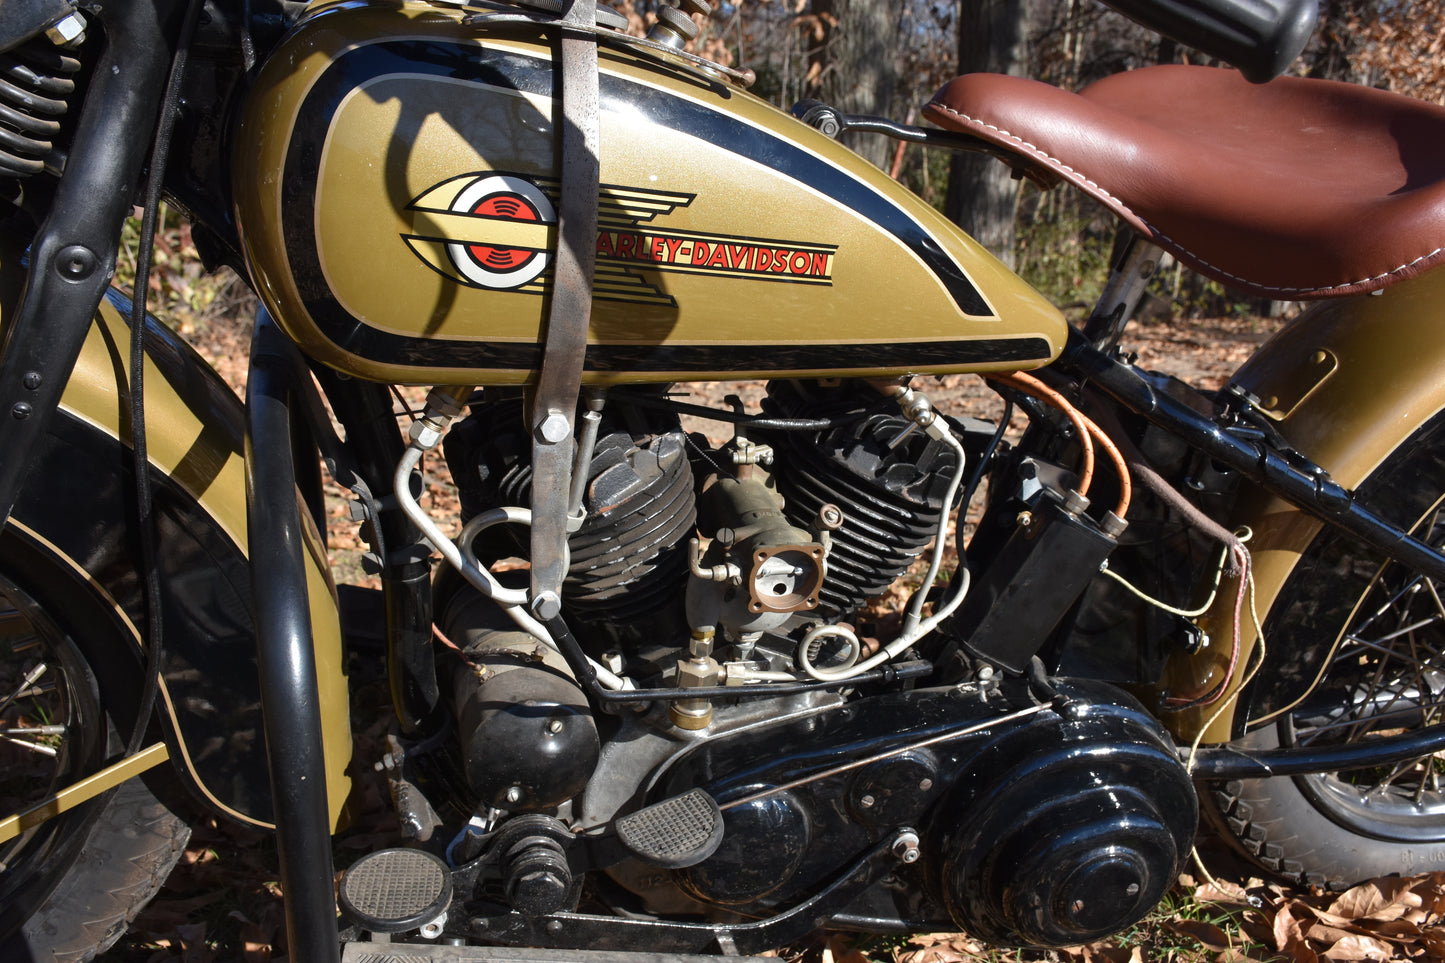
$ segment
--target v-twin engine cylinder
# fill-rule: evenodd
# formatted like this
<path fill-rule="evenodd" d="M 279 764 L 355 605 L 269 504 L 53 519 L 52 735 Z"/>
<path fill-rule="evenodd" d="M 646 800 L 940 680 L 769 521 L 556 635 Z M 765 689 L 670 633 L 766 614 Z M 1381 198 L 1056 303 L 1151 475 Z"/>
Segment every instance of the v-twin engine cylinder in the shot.
<path fill-rule="evenodd" d="M 1007 695 L 960 686 L 860 699 L 821 715 L 711 741 L 674 764 L 656 795 L 668 798 L 698 784 L 717 800 L 726 815 L 723 844 L 709 860 L 675 873 L 676 882 L 695 899 L 747 914 L 771 912 L 824 885 L 857 855 L 903 827 L 916 829 L 917 850 L 903 853 L 893 881 L 878 884 L 847 908 L 846 916 L 896 920 L 911 927 L 953 925 L 996 944 L 1060 946 L 1087 942 L 1132 925 L 1158 903 L 1181 869 L 1196 828 L 1196 792 L 1168 734 L 1126 693 L 1101 683 L 1070 681 L 1051 704 L 1036 705 L 1022 688 Z M 759 739 L 771 747 L 759 762 Z"/>
<path fill-rule="evenodd" d="M 644 645 L 676 643 L 687 635 L 680 602 L 687 574 L 687 546 L 697 515 L 694 479 L 676 416 L 627 409 L 621 416 L 604 415 L 588 474 L 581 510 L 585 514 L 580 529 L 569 537 L 570 568 L 562 589 L 565 611 L 585 641 L 601 649 L 633 650 Z M 503 400 L 473 407 L 471 416 L 455 425 L 445 442 L 446 456 L 459 489 L 464 520 L 491 507 L 530 504 L 531 481 L 530 445 L 520 400 Z M 510 555 L 525 555 L 525 537 L 499 529 L 476 547 L 486 563 Z"/>

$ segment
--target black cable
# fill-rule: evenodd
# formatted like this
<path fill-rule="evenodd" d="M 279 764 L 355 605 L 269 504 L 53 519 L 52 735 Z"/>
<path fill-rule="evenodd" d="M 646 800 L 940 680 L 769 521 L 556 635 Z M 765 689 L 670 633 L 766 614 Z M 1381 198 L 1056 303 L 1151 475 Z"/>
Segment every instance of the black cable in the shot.
<path fill-rule="evenodd" d="M 201 6 L 201 0 L 189 0 L 162 104 L 150 159 L 144 209 L 136 259 L 136 275 L 130 315 L 130 407 L 139 553 L 139 570 L 144 586 L 146 618 L 146 672 L 134 728 L 127 744 L 127 755 L 137 753 L 143 741 L 158 693 L 164 643 L 162 597 L 157 560 L 156 535 L 145 428 L 144 377 L 146 307 L 156 222 L 169 148 L 180 99 L 180 85 Z"/>
<path fill-rule="evenodd" d="M 640 407 L 673 412 L 678 414 L 741 425 L 747 428 L 769 431 L 820 431 L 854 423 L 864 419 L 887 405 L 883 405 L 834 417 L 818 418 L 792 418 L 755 415 L 678 401 L 669 398 L 619 392 L 613 395 L 613 399 Z"/>
<path fill-rule="evenodd" d="M 857 687 L 875 682 L 889 684 L 904 680 L 924 678 L 932 674 L 934 665 L 926 661 L 916 660 L 877 668 L 845 679 L 826 681 L 772 682 L 735 686 L 678 687 L 610 690 L 603 687 L 580 644 L 560 615 L 543 622 L 575 678 L 595 703 L 601 705 L 636 704 L 705 698 L 725 700 L 763 698 Z"/>
<path fill-rule="evenodd" d="M 955 547 L 960 567 L 966 566 L 965 526 L 963 517 L 967 512 L 970 504 L 989 467 L 989 463 L 995 455 L 1012 418 L 1015 405 L 1011 397 L 1001 395 L 1005 403 L 1005 407 L 995 431 L 966 484 L 959 508 L 960 515 L 955 525 Z M 956 577 L 950 582 L 950 587 L 962 584 L 961 580 Z M 951 599 L 951 593 L 945 597 L 943 604 L 947 604 Z"/>

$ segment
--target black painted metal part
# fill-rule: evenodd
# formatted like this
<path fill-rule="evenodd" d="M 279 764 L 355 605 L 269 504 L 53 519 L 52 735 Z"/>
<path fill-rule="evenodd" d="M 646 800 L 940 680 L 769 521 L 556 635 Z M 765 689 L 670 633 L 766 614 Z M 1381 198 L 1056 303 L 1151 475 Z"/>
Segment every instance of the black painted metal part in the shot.
<path fill-rule="evenodd" d="M 1198 778 L 1226 780 L 1325 773 L 1386 766 L 1445 751 L 1445 725 L 1437 725 L 1420 730 L 1353 743 L 1344 743 L 1322 747 L 1284 747 L 1267 750 L 1241 750 L 1228 745 L 1204 747 L 1193 755 L 1191 773 Z"/>
<path fill-rule="evenodd" d="M 1134 369 L 1095 349 L 1080 333 L 1071 330 L 1069 342 L 1057 366 L 1078 375 L 1152 423 L 1184 440 L 1192 447 L 1334 527 L 1352 535 L 1396 561 L 1437 580 L 1445 580 L 1445 556 L 1357 502 L 1352 493 L 1321 472 L 1308 472 L 1258 439 L 1233 433 L 1225 426 L 1197 412 L 1184 403 L 1160 391 Z"/>
<path fill-rule="evenodd" d="M 287 935 L 291 958 L 306 963 L 337 960 L 340 954 L 333 876 L 321 716 L 312 637 L 301 518 L 297 508 L 291 401 L 298 388 L 292 383 L 294 349 L 263 311 L 255 326 L 247 393 L 246 461 L 248 530 L 263 717 L 271 776 L 281 880 L 286 895 Z"/>
<path fill-rule="evenodd" d="M 32 246 L 28 284 L 14 317 L 7 320 L 7 338 L 0 364 L 0 451 L 0 515 L 7 518 L 33 461 L 33 448 L 51 419 L 92 322 L 95 309 L 109 285 L 124 220 L 130 212 L 151 141 L 137 131 L 152 131 L 171 61 L 173 35 L 184 3 L 180 0 L 118 0 L 105 6 L 102 21 L 109 40 L 94 67 L 67 164 L 46 220 Z"/>

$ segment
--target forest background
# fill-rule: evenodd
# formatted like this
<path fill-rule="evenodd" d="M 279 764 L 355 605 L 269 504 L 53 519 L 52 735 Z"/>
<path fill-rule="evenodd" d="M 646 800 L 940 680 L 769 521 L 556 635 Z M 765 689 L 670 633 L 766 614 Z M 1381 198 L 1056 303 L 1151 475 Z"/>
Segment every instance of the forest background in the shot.
<path fill-rule="evenodd" d="M 1134 23 L 1095 0 L 731 0 L 714 1 L 717 8 L 694 45 L 707 58 L 756 71 L 755 93 L 785 108 L 808 97 L 850 112 L 911 122 L 935 90 L 957 74 L 980 71 L 1014 74 L 1075 90 L 1110 74 L 1153 64 L 1214 62 Z M 1082 309 L 1092 303 L 1105 276 L 1115 220 L 1087 198 L 1066 189 L 1043 192 L 989 157 L 918 147 L 867 134 L 844 136 L 847 144 L 941 210 L 1061 306 Z M 1445 0 L 1321 0 L 1321 20 L 1313 41 L 1291 70 L 1301 75 L 1383 87 L 1436 103 L 1445 102 Z M 1177 267 L 1159 276 L 1154 294 L 1188 317 L 1278 313 L 1286 307 L 1239 298 L 1222 288 Z M 626 0 L 616 5 L 641 33 L 654 19 L 658 0 Z"/>
<path fill-rule="evenodd" d="M 988 71 L 1027 76 L 1073 90 L 1116 72 L 1154 64 L 1212 62 L 1090 0 L 714 0 L 715 14 L 703 24 L 694 49 L 712 60 L 755 70 L 754 92 L 784 108 L 809 97 L 851 112 L 911 122 L 935 90 L 958 73 Z M 1109 942 L 1048 954 L 1061 963 L 1122 963 L 1155 959 L 1188 961 L 1445 959 L 1445 872 L 1415 879 L 1373 880 L 1346 894 L 1303 893 L 1249 878 L 1249 868 L 1229 868 L 1227 853 L 1207 855 L 1220 880 L 1186 874 L 1164 905 L 1136 928 Z M 1052 300 L 1078 317 L 1087 311 L 1105 279 L 1116 220 L 1091 200 L 1065 187 L 1044 193 L 989 157 L 934 150 L 865 135 L 844 142 L 956 221 Z M 123 963 L 230 960 L 272 961 L 286 958 L 274 852 L 261 838 L 212 822 L 198 827 L 181 867 L 108 958 Z M 1445 105 L 1445 0 L 1321 0 L 1321 24 L 1293 73 L 1381 87 Z M 1214 387 L 1294 306 L 1246 299 L 1177 266 L 1156 275 L 1151 310 L 1157 324 L 1142 324 L 1134 337 L 1141 362 L 1158 369 L 1185 363 L 1194 383 Z M 188 337 L 239 392 L 243 387 L 253 301 L 238 277 L 204 277 L 187 225 L 170 213 L 158 233 L 150 301 L 158 316 Z M 790 954 L 820 963 L 937 963 L 980 958 L 1010 963 L 1032 957 L 992 950 L 960 934 L 861 943 L 826 934 Z M 363 813 L 338 843 L 338 863 L 392 839 L 396 831 L 383 778 L 362 773 Z M 335 498 L 328 539 L 339 580 L 358 582 L 360 550 L 341 498 Z M 373 705 L 353 707 L 370 724 L 356 732 L 358 758 L 375 758 L 386 730 L 384 684 L 360 688 Z M 443 465 L 427 474 L 428 501 L 442 515 L 456 498 Z M 659 0 L 613 2 L 642 34 L 655 19 Z M 123 258 L 117 276 L 128 285 L 134 266 Z"/>

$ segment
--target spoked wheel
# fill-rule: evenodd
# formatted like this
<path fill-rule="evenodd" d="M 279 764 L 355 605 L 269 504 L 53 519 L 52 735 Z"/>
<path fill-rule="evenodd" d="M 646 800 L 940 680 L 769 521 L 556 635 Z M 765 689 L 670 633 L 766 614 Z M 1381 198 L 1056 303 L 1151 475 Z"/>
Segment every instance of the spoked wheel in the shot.
<path fill-rule="evenodd" d="M 1445 718 L 1445 589 L 1424 576 L 1406 574 L 1393 564 L 1382 570 L 1330 661 L 1329 685 L 1286 715 L 1280 724 L 1282 741 L 1290 745 L 1313 746 L 1361 742 L 1441 723 Z M 1433 755 L 1385 766 L 1301 779 L 1302 785 L 1321 809 L 1342 826 L 1369 837 L 1427 842 L 1445 840 L 1445 784 L 1440 773 L 1445 760 Z"/>
<path fill-rule="evenodd" d="M 1270 651 L 1252 692 L 1251 731 L 1235 742 L 1244 747 L 1368 745 L 1371 740 L 1445 724 L 1445 585 L 1369 554 L 1348 539 L 1327 531 L 1316 537 L 1272 607 L 1265 627 Z M 1212 794 L 1227 827 L 1251 855 L 1266 868 L 1299 881 L 1338 887 L 1375 876 L 1445 870 L 1445 753 L 1351 771 L 1229 783 Z M 1436 546 L 1445 542 L 1445 422 L 1437 419 L 1395 452 L 1360 488 L 1361 497 Z"/>
<path fill-rule="evenodd" d="M 188 827 L 158 802 L 136 778 L 80 806 L 0 840 L 0 960 L 89 960 L 115 942 L 138 910 L 155 894 L 179 856 L 189 835 Z M 60 613 L 45 608 L 14 581 L 0 573 L 0 820 L 17 815 L 119 758 L 119 740 L 95 674 L 80 647 L 62 625 Z"/>
<path fill-rule="evenodd" d="M 16 815 L 102 766 L 103 728 L 96 682 L 76 647 L 28 597 L 6 579 L 0 578 L 0 727 L 0 812 Z M 45 885 L 48 864 L 64 864 L 77 846 L 76 824 L 86 813 L 34 825 L 0 846 L 0 903 L 7 917 L 29 901 L 35 907 L 34 890 Z"/>

